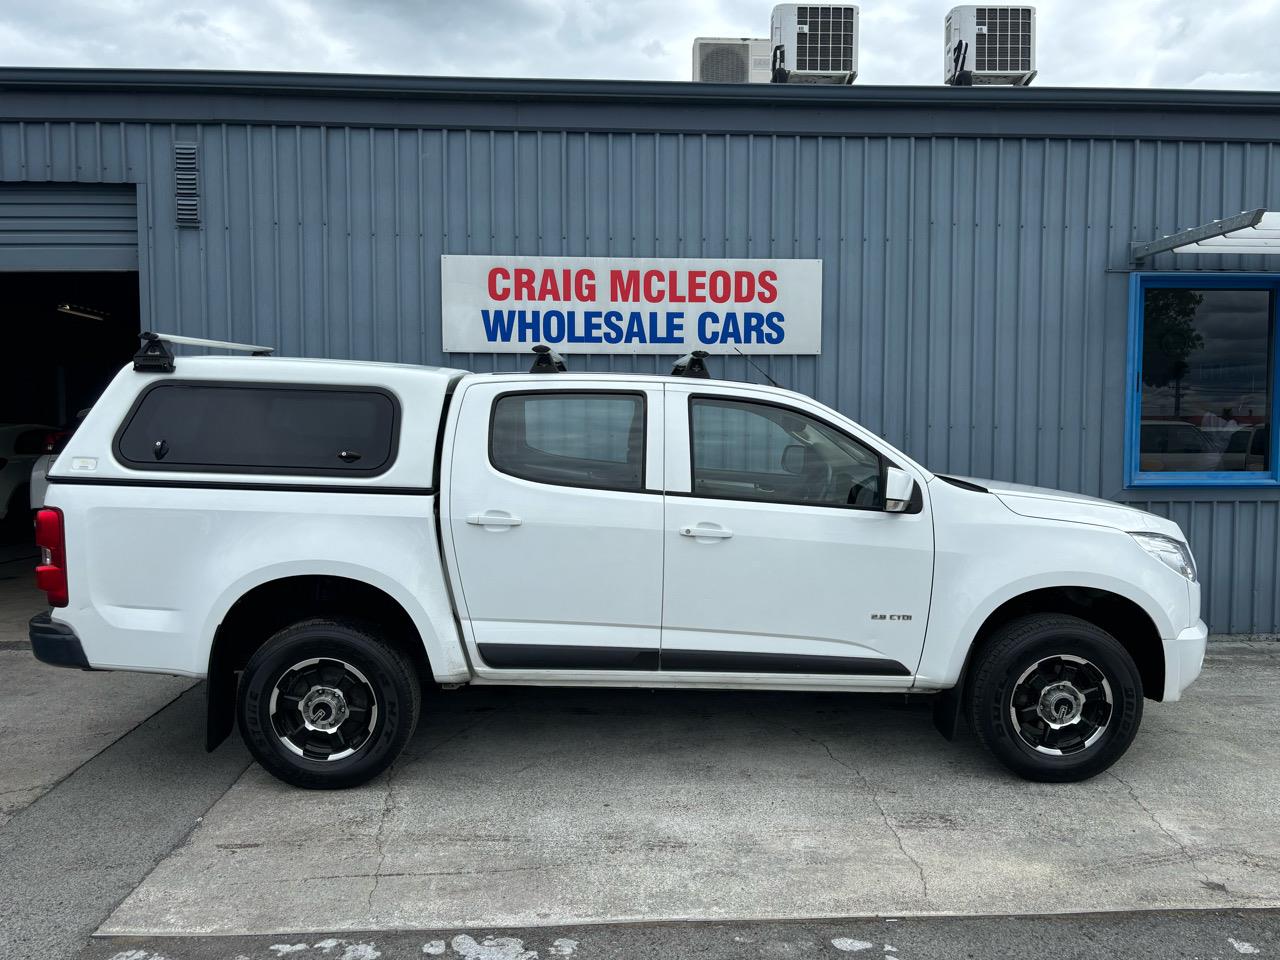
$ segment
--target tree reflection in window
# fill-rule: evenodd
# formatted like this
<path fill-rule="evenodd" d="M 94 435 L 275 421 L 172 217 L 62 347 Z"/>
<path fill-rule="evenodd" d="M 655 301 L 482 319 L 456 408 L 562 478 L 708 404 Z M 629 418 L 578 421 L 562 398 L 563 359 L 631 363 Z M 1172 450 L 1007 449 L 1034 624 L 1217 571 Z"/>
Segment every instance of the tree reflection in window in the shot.
<path fill-rule="evenodd" d="M 1198 288 L 1149 286 L 1144 290 L 1139 463 L 1140 472 L 1204 472 L 1270 471 L 1268 444 L 1272 390 L 1273 291 L 1269 288 Z"/>
<path fill-rule="evenodd" d="M 1194 351 L 1204 349 L 1204 338 L 1195 326 L 1197 309 L 1203 302 L 1203 295 L 1193 289 L 1148 289 L 1145 304 L 1143 358 L 1142 374 L 1144 384 L 1157 389 L 1172 384 L 1174 389 L 1173 417 L 1181 417 L 1182 383 L 1190 369 L 1188 359 Z"/>

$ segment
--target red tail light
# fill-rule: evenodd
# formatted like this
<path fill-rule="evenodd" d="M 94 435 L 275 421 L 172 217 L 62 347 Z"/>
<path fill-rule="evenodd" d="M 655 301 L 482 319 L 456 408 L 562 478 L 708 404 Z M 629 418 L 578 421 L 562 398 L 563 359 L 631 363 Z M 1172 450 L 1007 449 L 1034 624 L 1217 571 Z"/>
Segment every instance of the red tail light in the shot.
<path fill-rule="evenodd" d="M 44 508 L 37 512 L 35 524 L 35 540 L 41 551 L 41 561 L 36 570 L 37 588 L 46 592 L 48 601 L 53 607 L 65 607 L 69 603 L 65 543 L 64 520 L 61 510 L 54 508 Z"/>

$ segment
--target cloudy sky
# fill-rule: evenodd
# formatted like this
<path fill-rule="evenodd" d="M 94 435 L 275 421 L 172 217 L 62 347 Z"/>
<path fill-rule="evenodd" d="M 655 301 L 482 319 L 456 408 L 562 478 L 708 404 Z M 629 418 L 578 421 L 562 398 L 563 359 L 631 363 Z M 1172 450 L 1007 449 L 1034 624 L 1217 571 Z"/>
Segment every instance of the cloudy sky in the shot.
<path fill-rule="evenodd" d="M 675 80 L 689 80 L 691 39 L 696 36 L 767 36 L 771 0 L 70 0 L 0 0 L 0 65 L 164 67 L 500 76 L 541 76 Z M 1280 0 L 1039 0 L 1038 85 L 1080 85 L 1279 89 Z M 859 84 L 937 84 L 942 72 L 941 31 L 949 0 L 862 0 Z"/>

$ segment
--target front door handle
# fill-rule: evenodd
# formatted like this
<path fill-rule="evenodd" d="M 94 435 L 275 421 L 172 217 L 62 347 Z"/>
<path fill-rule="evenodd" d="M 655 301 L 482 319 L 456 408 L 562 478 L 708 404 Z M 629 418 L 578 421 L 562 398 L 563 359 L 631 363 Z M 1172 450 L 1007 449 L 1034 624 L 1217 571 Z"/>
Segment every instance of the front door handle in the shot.
<path fill-rule="evenodd" d="M 681 527 L 679 531 L 681 535 L 699 540 L 708 539 L 727 539 L 733 536 L 732 531 L 717 524 L 703 522 L 694 525 Z"/>
<path fill-rule="evenodd" d="M 467 516 L 466 520 L 468 524 L 491 528 L 502 528 L 519 526 L 522 521 L 517 517 L 503 511 L 490 510 L 483 513 L 478 513 Z"/>

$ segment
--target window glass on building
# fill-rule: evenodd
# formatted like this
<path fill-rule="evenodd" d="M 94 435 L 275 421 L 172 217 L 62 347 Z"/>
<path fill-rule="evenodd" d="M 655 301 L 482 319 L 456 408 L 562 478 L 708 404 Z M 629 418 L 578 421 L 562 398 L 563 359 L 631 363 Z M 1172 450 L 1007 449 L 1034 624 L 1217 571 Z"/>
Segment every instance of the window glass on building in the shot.
<path fill-rule="evenodd" d="M 492 417 L 491 458 L 496 469 L 517 477 L 552 484 L 626 490 L 642 490 L 645 428 L 643 394 L 574 392 L 504 395 L 496 401 Z"/>
<path fill-rule="evenodd" d="M 123 461 L 136 468 L 180 471 L 342 475 L 382 473 L 394 458 L 398 408 L 391 395 L 376 389 L 291 387 L 283 385 L 241 384 L 200 384 L 173 382 L 160 384 L 146 392 L 119 435 L 116 451 Z"/>
<path fill-rule="evenodd" d="M 692 493 L 701 496 L 826 506 L 875 508 L 881 506 L 881 460 L 877 454 L 860 443 L 821 422 L 793 409 L 746 401 L 691 398 Z"/>
<path fill-rule="evenodd" d="M 1275 290 L 1272 286 L 1246 287 L 1148 285 L 1142 290 L 1141 389 L 1138 428 L 1137 469 L 1141 474 L 1273 474 L 1269 445 L 1273 407 L 1275 311 Z"/>

